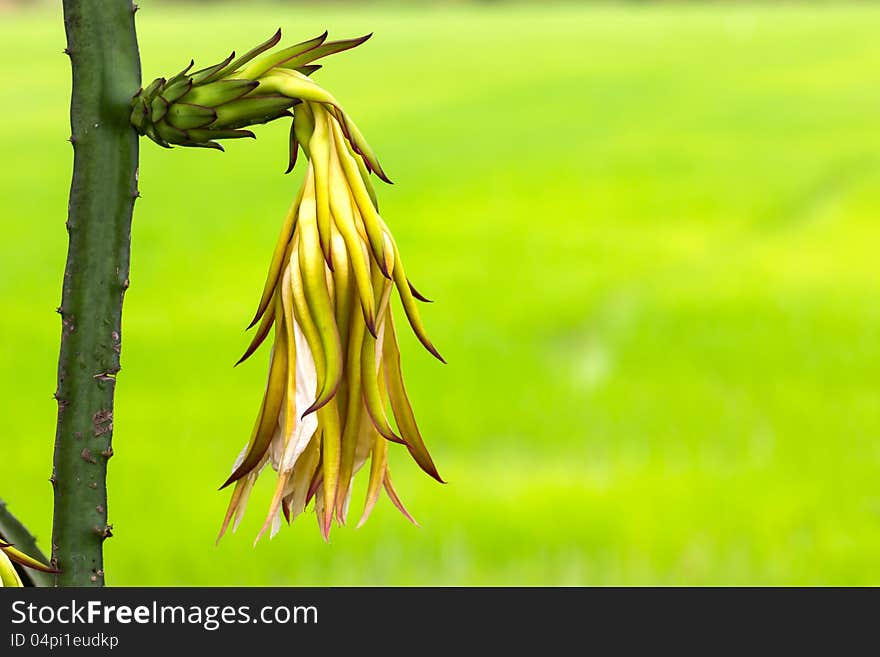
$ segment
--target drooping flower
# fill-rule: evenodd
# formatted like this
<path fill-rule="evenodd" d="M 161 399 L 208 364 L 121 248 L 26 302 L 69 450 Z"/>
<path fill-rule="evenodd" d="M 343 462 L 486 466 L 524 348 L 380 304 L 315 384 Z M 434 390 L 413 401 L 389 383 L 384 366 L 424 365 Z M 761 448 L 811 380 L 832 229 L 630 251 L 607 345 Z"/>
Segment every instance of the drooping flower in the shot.
<path fill-rule="evenodd" d="M 395 239 L 379 212 L 371 174 L 390 182 L 361 132 L 334 97 L 308 77 L 318 68 L 311 61 L 358 45 L 368 38 L 325 43 L 326 35 L 256 58 L 279 42 L 281 31 L 237 61 L 233 55 L 217 65 L 189 75 L 189 67 L 170 80 L 157 80 L 134 99 L 132 121 L 138 130 L 164 145 L 219 147 L 215 139 L 254 136 L 243 127 L 293 114 L 288 172 L 293 169 L 300 149 L 308 160 L 304 182 L 284 221 L 252 327 L 258 329 L 240 362 L 248 358 L 274 332 L 267 387 L 251 436 L 223 487 L 236 484 L 220 534 L 240 522 L 256 479 L 267 465 L 278 473 L 274 494 L 259 538 L 271 526 L 273 536 L 280 526 L 282 514 L 290 523 L 313 501 L 322 535 L 327 539 L 333 519 L 346 524 L 354 474 L 370 462 L 366 501 L 358 527 L 368 518 L 383 488 L 395 506 L 412 521 L 393 486 L 388 465 L 389 442 L 402 444 L 425 473 L 442 482 L 418 429 L 403 382 L 397 336 L 391 309 L 394 289 L 414 333 L 431 354 L 444 361 L 430 341 L 419 316 L 417 300 L 428 301 L 409 283 Z"/>

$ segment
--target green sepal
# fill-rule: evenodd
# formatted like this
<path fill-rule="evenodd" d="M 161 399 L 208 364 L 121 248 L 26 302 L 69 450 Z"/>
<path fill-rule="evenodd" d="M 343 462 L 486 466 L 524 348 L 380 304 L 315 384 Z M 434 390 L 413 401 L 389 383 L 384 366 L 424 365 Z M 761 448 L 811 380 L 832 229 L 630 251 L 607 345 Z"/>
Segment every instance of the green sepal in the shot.
<path fill-rule="evenodd" d="M 181 78 L 180 80 L 166 85 L 161 94 L 169 104 L 175 102 L 187 94 L 193 88 L 193 81 L 189 78 Z"/>
<path fill-rule="evenodd" d="M 247 123 L 234 123 L 223 127 L 227 128 L 243 128 L 249 126 L 260 125 L 269 123 L 280 118 L 292 118 L 293 115 L 288 108 L 277 112 L 266 115 L 262 117 L 253 118 L 247 121 Z"/>
<path fill-rule="evenodd" d="M 166 139 L 156 131 L 156 126 L 151 123 L 148 127 L 145 134 L 151 139 L 158 144 L 163 148 L 171 148 L 171 144 L 164 140 Z"/>
<path fill-rule="evenodd" d="M 147 126 L 147 118 L 149 115 L 149 109 L 143 98 L 137 97 L 132 101 L 132 110 L 130 118 L 131 123 L 140 134 L 144 134 Z"/>
<path fill-rule="evenodd" d="M 195 128 L 201 128 L 211 124 L 217 119 L 217 111 L 212 108 L 193 104 L 178 102 L 170 106 L 167 113 L 167 122 L 181 130 L 187 130 Z"/>
<path fill-rule="evenodd" d="M 157 132 L 154 124 L 149 124 L 146 129 L 144 133 L 147 136 L 151 139 L 156 143 L 165 148 L 172 148 L 172 146 Z"/>
<path fill-rule="evenodd" d="M 215 65 L 198 71 L 190 75 L 194 85 L 197 85 L 210 80 L 215 74 L 221 71 L 234 59 L 235 55 L 234 50 L 227 58 Z"/>
<path fill-rule="evenodd" d="M 157 78 L 151 82 L 148 86 L 140 91 L 137 95 L 142 97 L 148 100 L 152 98 L 155 94 L 166 82 L 165 78 Z"/>
<path fill-rule="evenodd" d="M 191 59 L 189 64 L 184 69 L 174 76 L 167 81 L 167 86 L 174 84 L 184 79 L 189 79 L 186 74 L 194 67 L 194 61 L 195 60 Z"/>
<path fill-rule="evenodd" d="M 305 104 L 295 111 L 292 129 L 295 138 L 306 156 L 312 158 L 308 148 L 312 135 L 315 129 L 315 121 L 313 113 L 307 104 Z"/>
<path fill-rule="evenodd" d="M 280 42 L 282 34 L 280 27 L 274 35 L 234 61 L 213 75 L 208 81 L 218 80 L 226 75 L 239 69 L 264 52 L 272 48 Z"/>
<path fill-rule="evenodd" d="M 285 172 L 285 174 L 289 174 L 294 168 L 297 160 L 299 148 L 299 143 L 296 135 L 295 124 L 292 120 L 289 133 L 289 156 L 288 167 Z"/>
<path fill-rule="evenodd" d="M 352 39 L 336 41 L 323 44 L 296 55 L 276 65 L 281 68 L 296 69 L 320 58 L 341 52 L 359 46 L 370 38 L 373 34 L 368 34 L 364 36 Z"/>
<path fill-rule="evenodd" d="M 223 128 L 238 127 L 265 122 L 266 117 L 272 116 L 276 118 L 284 114 L 278 114 L 297 104 L 294 99 L 278 94 L 262 96 L 248 96 L 225 104 L 216 108 L 217 115 L 216 125 Z"/>
<path fill-rule="evenodd" d="M 187 142 L 181 145 L 189 147 L 204 148 L 216 150 L 223 152 L 225 152 L 225 150 L 221 144 L 211 141 L 206 142 Z"/>
<path fill-rule="evenodd" d="M 231 79 L 233 80 L 222 80 L 192 87 L 189 91 L 180 97 L 181 102 L 210 107 L 215 107 L 238 99 L 246 95 L 259 86 L 259 81 L 253 80 Z"/>
<path fill-rule="evenodd" d="M 322 68 L 322 65 L 316 64 L 311 64 L 299 67 L 295 69 L 300 73 L 307 76 L 310 76 L 318 70 Z"/>
<path fill-rule="evenodd" d="M 257 138 L 253 132 L 246 130 L 210 129 L 194 129 L 185 131 L 191 141 L 198 142 L 207 142 L 213 139 L 226 139 L 249 138 Z"/>
<path fill-rule="evenodd" d="M 250 79 L 254 79 L 258 78 L 273 68 L 280 66 L 289 60 L 302 54 L 318 47 L 325 41 L 328 35 L 327 30 L 324 33 L 314 38 L 286 48 L 253 62 L 241 71 L 240 77 L 245 77 Z"/>
<path fill-rule="evenodd" d="M 154 124 L 157 135 L 167 144 L 183 144 L 189 141 L 188 137 L 184 131 L 175 127 L 164 121 L 157 124 Z"/>
<path fill-rule="evenodd" d="M 152 123 L 156 124 L 164 118 L 169 108 L 169 103 L 160 95 L 152 99 L 150 106 L 150 119 Z"/>

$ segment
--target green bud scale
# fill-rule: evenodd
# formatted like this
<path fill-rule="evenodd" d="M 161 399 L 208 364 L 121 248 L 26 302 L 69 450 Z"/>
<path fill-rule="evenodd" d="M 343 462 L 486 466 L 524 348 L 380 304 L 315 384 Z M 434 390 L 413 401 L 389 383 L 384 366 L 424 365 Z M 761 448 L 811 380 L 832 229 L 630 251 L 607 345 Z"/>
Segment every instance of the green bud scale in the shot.
<path fill-rule="evenodd" d="M 161 146 L 169 148 L 175 145 L 223 150 L 218 140 L 255 137 L 254 133 L 244 128 L 292 116 L 291 110 L 303 101 L 300 97 L 279 91 L 278 85 L 266 84 L 268 78 L 279 69 L 296 72 L 307 77 L 322 67 L 312 63 L 317 59 L 355 47 L 367 40 L 370 35 L 354 39 L 326 42 L 327 32 L 314 38 L 274 52 L 268 52 L 281 41 L 280 28 L 274 35 L 238 58 L 233 53 L 217 64 L 192 72 L 194 61 L 179 73 L 170 78 L 158 78 L 137 92 L 131 103 L 131 122 L 139 134 L 146 136 Z M 296 142 L 291 137 L 291 160 L 295 159 Z"/>

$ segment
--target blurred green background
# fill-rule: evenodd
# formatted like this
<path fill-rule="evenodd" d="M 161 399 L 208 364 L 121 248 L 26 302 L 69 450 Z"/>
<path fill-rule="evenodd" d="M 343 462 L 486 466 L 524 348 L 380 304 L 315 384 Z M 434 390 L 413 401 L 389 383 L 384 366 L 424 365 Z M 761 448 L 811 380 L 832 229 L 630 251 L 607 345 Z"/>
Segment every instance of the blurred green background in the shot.
<path fill-rule="evenodd" d="M 143 0 L 138 20 L 145 80 L 176 72 L 193 56 L 204 66 L 284 28 L 288 44 L 328 29 L 335 38 L 376 32 L 363 48 L 332 58 L 315 78 L 332 90 L 359 122 L 396 184 L 379 189 L 384 215 L 397 237 L 414 282 L 437 302 L 424 310 L 426 324 L 450 365 L 442 367 L 402 331 L 405 377 L 423 432 L 448 485 L 436 485 L 394 446 L 391 461 L 401 495 L 422 526 L 412 528 L 384 497 L 364 529 L 335 528 L 328 547 L 311 516 L 251 547 L 270 497 L 271 477 L 263 476 L 240 532 L 213 545 L 229 492 L 215 492 L 248 436 L 264 385 L 267 353 L 234 370 L 284 212 L 299 178 L 284 176 L 287 125 L 265 126 L 256 142 L 228 144 L 227 155 L 195 149 L 166 151 L 144 142 L 133 234 L 132 283 L 125 304 L 123 357 L 109 485 L 114 538 L 107 543 L 107 582 L 116 585 L 333 585 L 880 584 L 880 256 L 880 7 L 863 4 L 478 4 L 172 5 Z M 60 290 L 66 247 L 65 216 L 72 155 L 68 137 L 69 68 L 59 7 L 0 9 L 0 153 L 0 345 L 0 416 L 4 421 L 0 493 L 47 545 L 51 530 L 51 465 Z"/>

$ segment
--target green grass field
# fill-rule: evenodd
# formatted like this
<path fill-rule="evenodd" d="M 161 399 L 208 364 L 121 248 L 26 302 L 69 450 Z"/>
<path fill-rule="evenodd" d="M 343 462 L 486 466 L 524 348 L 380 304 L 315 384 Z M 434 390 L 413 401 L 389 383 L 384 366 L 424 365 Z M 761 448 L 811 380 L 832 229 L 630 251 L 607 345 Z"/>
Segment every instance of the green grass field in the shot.
<path fill-rule="evenodd" d="M 362 49 L 335 56 L 317 76 L 356 118 L 396 184 L 379 189 L 382 207 L 418 286 L 438 301 L 424 310 L 429 331 L 450 365 L 438 365 L 406 331 L 401 339 L 408 387 L 425 436 L 448 486 L 430 481 L 396 446 L 391 456 L 399 491 L 423 527 L 411 527 L 384 498 L 366 527 L 335 529 L 328 547 L 311 516 L 251 548 L 270 496 L 271 476 L 263 478 L 239 533 L 213 545 L 229 492 L 216 492 L 248 435 L 264 385 L 267 353 L 234 370 L 278 229 L 299 177 L 284 177 L 287 125 L 263 127 L 256 142 L 229 144 L 227 155 L 199 149 L 166 151 L 144 141 L 133 236 L 132 283 L 125 304 L 123 366 L 118 385 L 109 503 L 115 537 L 107 543 L 107 582 L 116 585 L 335 585 L 880 584 L 880 83 L 880 8 L 860 5 L 380 6 L 333 4 L 326 9 L 274 5 L 175 8 L 145 0 L 138 16 L 145 80 L 176 72 L 193 56 L 205 66 L 284 27 L 289 43 L 330 28 L 332 37 L 376 32 Z M 0 493 L 48 545 L 51 528 L 51 461 L 55 414 L 53 392 L 60 324 L 57 314 L 66 245 L 64 222 L 72 156 L 68 136 L 69 71 L 59 11 L 0 12 L 0 52 L 7 64 L 0 91 L 0 309 L 0 413 L 6 429 L 0 461 Z"/>

